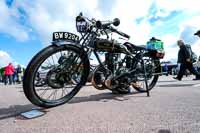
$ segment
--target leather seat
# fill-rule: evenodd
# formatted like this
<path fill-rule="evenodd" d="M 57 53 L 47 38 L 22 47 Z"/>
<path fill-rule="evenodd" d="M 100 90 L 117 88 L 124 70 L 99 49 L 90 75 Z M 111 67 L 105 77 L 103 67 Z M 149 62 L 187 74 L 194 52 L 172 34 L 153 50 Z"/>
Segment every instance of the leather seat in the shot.
<path fill-rule="evenodd" d="M 137 51 L 142 50 L 148 50 L 145 45 L 138 46 L 133 44 L 129 42 L 125 42 L 124 45 L 125 45 L 129 48 L 131 48 Z"/>

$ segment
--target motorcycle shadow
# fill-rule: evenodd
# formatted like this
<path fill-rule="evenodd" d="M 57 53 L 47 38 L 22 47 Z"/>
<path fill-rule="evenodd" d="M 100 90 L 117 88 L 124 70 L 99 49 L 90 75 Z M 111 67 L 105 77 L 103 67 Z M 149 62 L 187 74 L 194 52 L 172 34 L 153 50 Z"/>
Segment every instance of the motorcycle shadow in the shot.
<path fill-rule="evenodd" d="M 130 97 L 129 96 L 136 94 L 142 94 L 139 92 L 132 92 L 128 94 L 114 94 L 110 92 L 103 92 L 105 93 L 96 94 L 88 96 L 79 96 L 75 97 L 69 102 L 67 103 L 70 104 L 79 103 L 88 102 L 97 101 L 104 102 L 108 102 L 109 100 L 122 101 L 129 100 Z M 138 97 L 146 97 L 146 95 L 137 95 L 139 96 L 135 96 Z"/>

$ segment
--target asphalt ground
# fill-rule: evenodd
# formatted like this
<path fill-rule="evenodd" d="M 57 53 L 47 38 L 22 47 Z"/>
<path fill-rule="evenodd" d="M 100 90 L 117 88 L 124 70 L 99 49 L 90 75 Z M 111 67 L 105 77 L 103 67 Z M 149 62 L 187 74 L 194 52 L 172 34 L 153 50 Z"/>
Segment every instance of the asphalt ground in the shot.
<path fill-rule="evenodd" d="M 182 81 L 176 81 L 170 76 L 161 76 L 157 84 L 150 93 L 150 97 L 146 97 L 146 93 L 137 93 L 133 90 L 131 94 L 125 95 L 116 95 L 107 90 L 100 91 L 95 89 L 91 86 L 84 86 L 81 90 L 70 102 L 54 108 L 46 109 L 39 108 L 31 104 L 26 98 L 23 92 L 21 85 L 15 85 L 5 86 L 0 83 L 0 133 L 200 133 L 200 81 L 193 81 L 194 76 L 184 77 Z M 24 112 L 32 110 L 33 109 L 38 109 L 45 112 L 45 115 L 32 119 L 24 119 L 20 114 Z"/>

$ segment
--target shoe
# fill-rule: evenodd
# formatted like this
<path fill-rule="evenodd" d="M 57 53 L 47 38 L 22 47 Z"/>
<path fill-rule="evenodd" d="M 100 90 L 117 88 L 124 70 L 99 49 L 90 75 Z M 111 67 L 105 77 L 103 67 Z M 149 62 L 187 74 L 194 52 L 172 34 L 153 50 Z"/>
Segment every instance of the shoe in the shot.
<path fill-rule="evenodd" d="M 173 79 L 175 79 L 180 81 L 182 80 L 177 77 L 173 77 Z"/>

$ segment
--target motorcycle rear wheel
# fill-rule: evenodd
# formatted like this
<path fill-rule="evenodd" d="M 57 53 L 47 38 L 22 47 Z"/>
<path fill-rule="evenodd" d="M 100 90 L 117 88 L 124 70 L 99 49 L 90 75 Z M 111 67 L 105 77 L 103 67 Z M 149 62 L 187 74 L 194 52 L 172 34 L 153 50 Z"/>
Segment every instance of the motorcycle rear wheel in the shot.
<path fill-rule="evenodd" d="M 159 60 L 152 60 L 152 63 L 154 63 L 154 71 L 152 71 L 156 74 L 154 75 L 149 79 L 147 81 L 148 85 L 148 89 L 149 91 L 153 89 L 156 84 L 158 80 L 159 76 L 160 71 L 161 72 L 160 68 L 161 70 L 161 65 Z M 133 82 L 132 85 L 132 86 L 136 91 L 141 92 L 145 92 L 147 91 L 145 83 L 145 81 L 135 81 L 137 82 Z"/>

